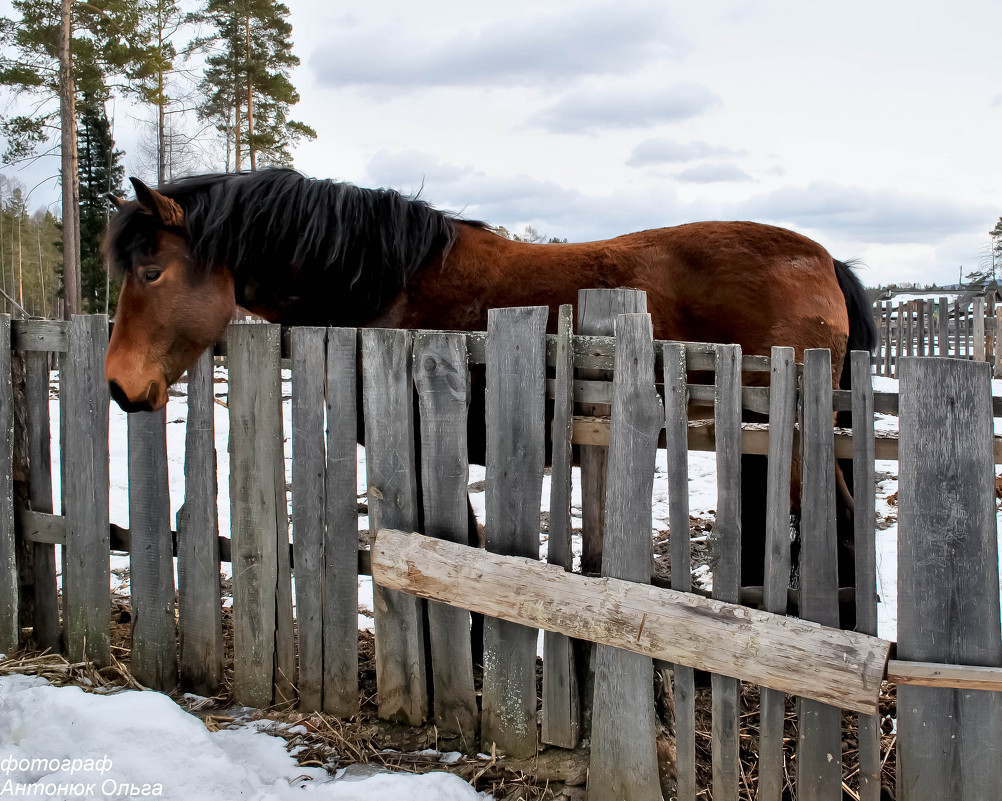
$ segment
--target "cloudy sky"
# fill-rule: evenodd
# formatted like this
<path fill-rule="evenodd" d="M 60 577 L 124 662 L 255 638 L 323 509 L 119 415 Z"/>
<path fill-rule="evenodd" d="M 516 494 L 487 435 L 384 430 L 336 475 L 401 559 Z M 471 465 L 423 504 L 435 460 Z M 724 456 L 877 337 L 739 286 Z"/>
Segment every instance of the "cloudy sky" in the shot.
<path fill-rule="evenodd" d="M 288 0 L 300 67 L 293 76 L 302 98 L 292 115 L 317 129 L 318 140 L 298 147 L 295 166 L 311 175 L 417 192 L 434 205 L 517 230 L 529 223 L 542 233 L 578 241 L 702 219 L 748 219 L 784 225 L 816 238 L 839 259 L 861 258 L 866 284 L 891 281 L 950 282 L 978 265 L 988 250 L 988 231 L 1002 215 L 1002 49 L 1002 3 L 995 1 L 855 0 L 824 4 L 790 0 L 673 2 L 511 0 L 492 4 L 455 0 L 376 0 L 369 5 L 325 0 Z"/>

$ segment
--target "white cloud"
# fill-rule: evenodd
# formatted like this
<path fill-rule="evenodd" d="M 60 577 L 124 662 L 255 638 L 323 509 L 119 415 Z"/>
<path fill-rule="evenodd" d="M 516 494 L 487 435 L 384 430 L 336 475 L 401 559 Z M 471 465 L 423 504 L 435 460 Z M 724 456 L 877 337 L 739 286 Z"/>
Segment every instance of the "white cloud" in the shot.
<path fill-rule="evenodd" d="M 676 178 L 682 182 L 701 184 L 729 182 L 745 182 L 754 180 L 750 175 L 733 164 L 719 163 L 713 163 L 694 166 L 679 173 Z"/>
<path fill-rule="evenodd" d="M 564 6 L 552 12 L 507 15 L 475 29 L 456 32 L 456 26 L 442 27 L 453 32 L 448 38 L 433 43 L 401 23 L 334 33 L 314 50 L 308 61 L 319 83 L 329 85 L 377 88 L 383 93 L 403 92 L 414 87 L 443 86 L 530 86 L 568 82 L 584 76 L 628 74 L 659 58 L 679 59 L 688 49 L 688 44 L 659 3 L 601 4 L 583 8 Z"/>
<path fill-rule="evenodd" d="M 682 83 L 663 88 L 641 89 L 607 89 L 600 91 L 580 90 L 568 93 L 555 103 L 529 116 L 528 123 L 555 133 L 590 133 L 601 130 L 634 128 L 681 121 L 699 116 L 721 103 L 720 98 L 706 87 L 693 83 Z"/>
<path fill-rule="evenodd" d="M 713 145 L 704 141 L 693 141 L 684 143 L 661 137 L 645 139 L 635 146 L 626 163 L 630 166 L 644 166 L 656 164 L 689 162 L 709 157 L 741 155 L 741 152 L 725 147 Z"/>

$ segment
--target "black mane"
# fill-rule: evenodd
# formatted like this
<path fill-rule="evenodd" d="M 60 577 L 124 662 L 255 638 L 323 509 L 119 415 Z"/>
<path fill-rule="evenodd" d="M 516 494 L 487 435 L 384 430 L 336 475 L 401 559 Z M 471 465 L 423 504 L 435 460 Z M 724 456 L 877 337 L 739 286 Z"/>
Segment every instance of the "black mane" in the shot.
<path fill-rule="evenodd" d="M 274 305 L 287 323 L 322 324 L 335 320 L 344 325 L 361 324 L 380 314 L 416 272 L 454 244 L 458 219 L 390 189 L 363 189 L 348 183 L 310 179 L 291 169 L 275 168 L 249 173 L 212 174 L 186 178 L 161 186 L 158 191 L 182 207 L 185 232 L 200 270 L 223 264 L 233 270 L 239 303 Z M 108 234 L 112 262 L 128 270 L 137 248 L 152 249 L 155 234 L 152 216 L 132 204 L 116 215 Z"/>

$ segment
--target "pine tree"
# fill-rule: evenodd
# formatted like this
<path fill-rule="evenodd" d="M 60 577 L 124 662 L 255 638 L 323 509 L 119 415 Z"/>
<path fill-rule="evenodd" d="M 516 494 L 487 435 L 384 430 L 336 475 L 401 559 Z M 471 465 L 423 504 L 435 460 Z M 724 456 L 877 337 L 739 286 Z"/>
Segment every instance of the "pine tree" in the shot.
<path fill-rule="evenodd" d="M 12 0 L 19 19 L 0 18 L 0 39 L 7 47 L 0 55 L 0 84 L 18 94 L 32 97 L 31 113 L 0 118 L 0 129 L 8 143 L 2 161 L 9 163 L 31 157 L 58 132 L 63 203 L 63 242 L 66 316 L 80 311 L 80 277 L 79 194 L 76 137 L 76 102 L 78 93 L 101 94 L 108 76 L 122 72 L 135 56 L 133 41 L 139 17 L 134 4 L 128 0 L 91 0 L 87 3 L 74 3 L 70 0 Z"/>
<path fill-rule="evenodd" d="M 270 0 L 208 0 L 201 17 L 215 27 L 215 34 L 203 43 L 213 43 L 215 51 L 206 59 L 207 67 L 200 88 L 203 95 L 199 108 L 201 118 L 212 123 L 225 138 L 227 146 L 226 169 L 230 169 L 230 153 L 234 170 L 243 169 L 245 154 L 251 171 L 265 164 L 292 164 L 291 149 L 299 139 L 315 139 L 315 131 L 303 123 L 287 118 L 290 109 L 300 98 L 288 75 L 300 61 L 292 52 L 291 25 L 287 20 L 289 10 L 284 4 Z"/>
<path fill-rule="evenodd" d="M 106 195 L 110 193 L 120 197 L 125 194 L 123 187 L 124 168 L 120 163 L 121 151 L 116 150 L 103 98 L 86 96 L 82 100 L 79 128 L 81 257 L 82 304 L 85 311 L 92 313 L 104 313 L 114 309 L 117 302 L 118 282 L 109 280 L 100 247 L 109 220 L 109 206 Z"/>

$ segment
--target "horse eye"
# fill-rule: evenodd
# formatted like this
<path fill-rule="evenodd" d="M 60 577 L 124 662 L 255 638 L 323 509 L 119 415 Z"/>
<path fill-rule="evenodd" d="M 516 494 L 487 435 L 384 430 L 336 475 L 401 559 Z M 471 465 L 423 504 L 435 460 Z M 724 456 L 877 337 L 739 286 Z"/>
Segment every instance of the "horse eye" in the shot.
<path fill-rule="evenodd" d="M 149 283 L 155 282 L 161 275 L 163 271 L 157 268 L 149 268 L 141 271 L 141 276 L 144 282 Z"/>

